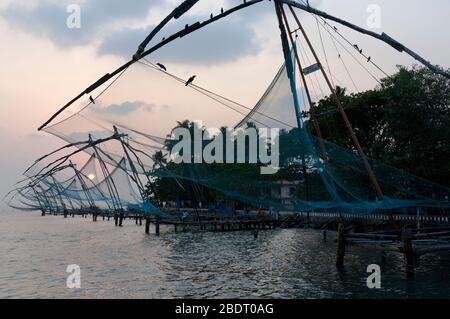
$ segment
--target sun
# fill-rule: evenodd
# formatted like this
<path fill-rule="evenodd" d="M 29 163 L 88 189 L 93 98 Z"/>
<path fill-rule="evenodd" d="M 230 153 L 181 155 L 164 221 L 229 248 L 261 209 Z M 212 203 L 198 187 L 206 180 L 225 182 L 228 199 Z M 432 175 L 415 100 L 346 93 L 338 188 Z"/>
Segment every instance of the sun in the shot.
<path fill-rule="evenodd" d="M 89 180 L 94 180 L 95 179 L 95 175 L 91 173 L 92 174 L 90 174 L 87 176 Z"/>

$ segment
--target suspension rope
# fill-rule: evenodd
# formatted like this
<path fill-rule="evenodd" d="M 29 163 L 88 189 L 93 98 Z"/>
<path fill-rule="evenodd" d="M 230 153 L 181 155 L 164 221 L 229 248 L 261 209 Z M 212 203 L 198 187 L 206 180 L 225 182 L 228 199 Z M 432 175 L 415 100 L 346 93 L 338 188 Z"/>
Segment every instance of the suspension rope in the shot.
<path fill-rule="evenodd" d="M 337 27 L 333 26 L 324 18 L 320 16 L 318 16 L 310 12 L 309 13 L 317 19 L 321 19 L 323 22 L 325 24 L 332 29 L 336 33 L 346 42 L 355 50 L 362 56 L 371 64 L 375 67 L 387 77 L 390 75 L 385 72 L 378 64 L 377 65 L 373 59 L 369 59 L 370 56 L 365 55 L 364 53 L 359 50 L 343 35 L 338 31 Z M 307 5 L 307 3 L 303 0 L 299 0 L 305 5 Z"/>
<path fill-rule="evenodd" d="M 274 117 L 268 115 L 241 104 L 223 96 L 213 92 L 209 90 L 194 84 L 190 84 L 189 86 L 196 91 L 210 98 L 228 108 L 242 115 L 247 116 L 248 114 L 241 111 L 225 103 L 220 100 L 224 100 L 254 113 L 262 116 L 266 118 L 288 127 L 293 128 L 294 126 Z M 182 79 L 174 75 L 167 72 L 161 70 L 151 62 L 144 58 L 143 60 L 148 63 L 141 62 L 143 61 L 138 61 L 139 63 L 164 74 L 170 77 L 183 84 L 186 82 Z M 264 124 L 255 120 L 254 121 L 264 126 Z"/>

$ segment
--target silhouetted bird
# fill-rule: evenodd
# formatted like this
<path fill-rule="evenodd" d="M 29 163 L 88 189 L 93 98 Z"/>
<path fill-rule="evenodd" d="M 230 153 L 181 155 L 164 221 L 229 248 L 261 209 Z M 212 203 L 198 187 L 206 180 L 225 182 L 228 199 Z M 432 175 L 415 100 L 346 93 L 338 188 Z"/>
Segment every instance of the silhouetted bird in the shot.
<path fill-rule="evenodd" d="M 92 103 L 95 104 L 95 102 L 92 96 L 89 97 L 89 98 Z"/>
<path fill-rule="evenodd" d="M 167 71 L 166 67 L 162 64 L 160 63 L 156 63 L 156 65 L 160 68 L 165 71 Z"/>
<path fill-rule="evenodd" d="M 359 51 L 361 55 L 363 52 L 363 50 L 361 49 Z"/>
<path fill-rule="evenodd" d="M 369 55 L 367 62 L 370 62 L 371 61 L 371 57 Z"/>
<path fill-rule="evenodd" d="M 196 75 L 194 75 L 190 77 L 187 81 L 185 85 L 187 86 L 193 82 L 196 77 Z"/>
<path fill-rule="evenodd" d="M 359 49 L 359 48 L 357 44 L 354 44 L 354 46 L 358 51 Z"/>
<path fill-rule="evenodd" d="M 223 14 L 224 13 L 224 9 L 222 7 L 221 9 L 221 13 Z"/>
<path fill-rule="evenodd" d="M 213 19 L 213 14 L 211 12 L 210 19 Z"/>

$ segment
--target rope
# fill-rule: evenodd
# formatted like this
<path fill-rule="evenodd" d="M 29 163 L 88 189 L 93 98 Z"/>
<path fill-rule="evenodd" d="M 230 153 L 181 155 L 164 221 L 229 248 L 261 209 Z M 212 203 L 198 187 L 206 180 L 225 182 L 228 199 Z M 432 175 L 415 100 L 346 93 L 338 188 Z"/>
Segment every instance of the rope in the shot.
<path fill-rule="evenodd" d="M 254 108 L 251 108 L 218 94 L 199 86 L 194 84 L 190 84 L 189 87 L 202 94 L 208 97 L 222 105 L 246 117 L 248 114 L 241 111 L 225 103 L 221 100 L 227 101 L 237 106 L 276 122 L 291 128 L 293 128 L 293 126 L 281 120 L 255 110 Z M 170 77 L 183 84 L 185 84 L 185 80 L 177 76 L 165 71 L 161 70 L 151 62 L 144 58 L 147 63 L 140 61 L 137 62 L 152 69 L 162 73 Z M 254 121 L 262 125 L 266 125 L 256 120 L 255 120 Z"/>
<path fill-rule="evenodd" d="M 343 39 L 354 49 L 367 60 L 368 60 L 369 56 L 367 56 L 354 47 L 354 45 L 344 36 L 338 31 L 336 27 L 334 27 L 328 23 L 328 21 L 322 17 L 316 15 L 312 13 L 309 13 L 317 19 L 320 18 L 323 22 L 325 24 L 329 27 L 330 27 Z M 387 77 L 389 77 L 389 75 L 378 65 L 371 59 L 369 62 L 370 63 L 374 66 Z M 307 5 L 307 3 L 303 0 L 299 0 L 305 5 Z"/>

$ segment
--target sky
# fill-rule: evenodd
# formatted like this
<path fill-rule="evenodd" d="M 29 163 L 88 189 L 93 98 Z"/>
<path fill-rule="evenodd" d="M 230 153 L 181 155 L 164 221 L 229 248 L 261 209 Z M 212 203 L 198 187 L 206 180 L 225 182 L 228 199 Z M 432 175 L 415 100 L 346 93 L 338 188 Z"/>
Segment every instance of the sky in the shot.
<path fill-rule="evenodd" d="M 21 176 L 22 172 L 38 157 L 63 144 L 58 138 L 36 129 L 55 111 L 105 73 L 109 72 L 128 60 L 151 29 L 181 1 L 177 0 L 63 0 L 0 0 L 0 36 L 1 40 L 0 59 L 0 197 L 4 195 Z M 249 106 L 254 105 L 272 79 L 283 60 L 273 2 L 265 1 L 241 11 L 192 35 L 178 40 L 149 57 L 153 62 L 162 61 L 174 73 L 184 78 L 196 73 L 196 83 Z M 449 69 L 450 63 L 449 18 L 450 4 L 449 0 L 431 0 L 426 2 L 417 0 L 310 0 L 312 6 L 366 28 L 371 26 L 376 33 L 385 32 L 434 63 Z M 153 90 L 150 103 L 149 96 L 136 96 L 135 89 L 145 81 L 149 85 L 162 85 L 154 75 L 144 79 L 137 75 L 116 92 L 108 110 L 112 114 L 128 115 L 136 110 L 153 115 L 147 122 L 168 128 L 168 118 L 178 115 L 180 109 L 174 108 L 184 103 L 201 103 L 194 98 L 178 97 L 168 89 Z M 395 72 L 397 65 L 413 65 L 412 59 L 373 39 L 339 27 L 340 31 L 370 55 L 389 74 Z M 338 81 L 353 91 L 355 84 L 359 90 L 373 88 L 376 84 L 367 73 L 348 56 L 348 68 L 354 77 L 352 82 L 343 68 L 330 38 L 324 32 L 325 52 L 329 52 L 328 60 Z M 157 37 L 156 41 L 192 23 L 208 19 L 211 13 L 216 14 L 241 2 L 240 0 L 200 0 L 189 14 L 170 24 Z M 299 13 L 306 29 L 311 31 L 312 40 L 317 49 L 321 49 L 316 22 L 309 14 Z M 79 5 L 81 28 L 67 28 L 67 7 L 73 4 Z M 207 115 L 213 123 L 234 122 L 236 118 L 222 110 Z M 367 12 L 374 5 L 380 9 L 379 25 L 367 24 L 374 11 Z M 161 111 L 156 118 L 155 108 Z"/>

